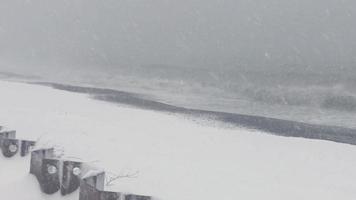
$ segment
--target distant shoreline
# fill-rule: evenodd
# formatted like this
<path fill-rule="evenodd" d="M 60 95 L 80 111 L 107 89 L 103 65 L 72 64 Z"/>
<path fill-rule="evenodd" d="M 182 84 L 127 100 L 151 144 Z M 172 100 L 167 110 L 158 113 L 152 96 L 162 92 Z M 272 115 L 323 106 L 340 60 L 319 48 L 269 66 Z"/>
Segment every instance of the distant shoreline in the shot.
<path fill-rule="evenodd" d="M 207 118 L 232 125 L 238 127 L 244 127 L 252 129 L 264 131 L 276 135 L 288 137 L 297 137 L 311 139 L 324 140 L 347 144 L 356 145 L 356 129 L 347 128 L 335 126 L 319 125 L 305 123 L 293 121 L 257 116 L 237 114 L 224 112 L 220 112 L 180 107 L 151 100 L 145 99 L 138 94 L 110 89 L 90 87 L 85 87 L 47 82 L 27 82 L 30 84 L 44 85 L 55 89 L 78 93 L 88 94 L 95 99 L 112 103 L 116 103 L 123 104 L 143 109 L 164 112 L 182 114 L 205 119 Z"/>
<path fill-rule="evenodd" d="M 119 103 L 143 109 L 172 113 L 183 114 L 203 119 L 211 119 L 220 122 L 226 123 L 233 126 L 239 127 L 244 127 L 252 129 L 259 130 L 276 135 L 288 137 L 297 137 L 311 139 L 324 140 L 347 144 L 356 145 L 356 129 L 334 126 L 311 124 L 301 122 L 265 117 L 232 113 L 186 108 L 163 103 L 156 101 L 146 99 L 139 94 L 111 89 L 75 86 L 71 85 L 48 82 L 35 81 L 23 81 L 27 83 L 47 86 L 56 89 L 79 93 L 87 94 L 93 98 L 99 100 L 112 103 Z M 3 77 L 13 79 L 28 79 L 28 77 L 13 73 L 0 72 Z"/>

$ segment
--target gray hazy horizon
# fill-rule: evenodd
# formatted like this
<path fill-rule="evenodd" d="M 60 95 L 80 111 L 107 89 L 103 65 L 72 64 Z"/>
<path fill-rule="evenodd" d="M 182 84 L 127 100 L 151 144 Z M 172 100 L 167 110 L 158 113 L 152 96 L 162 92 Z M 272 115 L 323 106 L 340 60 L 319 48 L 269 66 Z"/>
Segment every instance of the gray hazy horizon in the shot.
<path fill-rule="evenodd" d="M 355 67 L 356 41 L 356 2 L 351 0 L 271 0 L 267 2 L 259 0 L 207 0 L 177 1 L 157 0 L 153 1 L 125 0 L 108 0 L 104 1 L 92 0 L 57 1 L 33 0 L 0 0 L 0 58 L 5 61 L 29 65 L 64 66 L 98 66 L 123 67 L 149 65 L 153 64 L 211 68 L 237 67 L 261 69 L 290 67 L 314 70 L 331 69 L 336 70 Z"/>

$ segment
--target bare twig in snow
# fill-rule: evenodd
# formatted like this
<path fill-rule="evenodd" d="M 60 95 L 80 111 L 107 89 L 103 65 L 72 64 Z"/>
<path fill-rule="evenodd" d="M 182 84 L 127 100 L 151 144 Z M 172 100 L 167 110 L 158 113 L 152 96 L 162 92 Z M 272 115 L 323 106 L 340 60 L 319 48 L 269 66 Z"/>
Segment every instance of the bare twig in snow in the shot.
<path fill-rule="evenodd" d="M 137 172 L 124 174 L 120 174 L 110 173 L 112 172 L 107 173 L 105 184 L 107 186 L 111 186 L 115 184 L 113 183 L 119 179 L 126 178 L 137 178 L 139 173 L 139 171 L 135 171 Z"/>

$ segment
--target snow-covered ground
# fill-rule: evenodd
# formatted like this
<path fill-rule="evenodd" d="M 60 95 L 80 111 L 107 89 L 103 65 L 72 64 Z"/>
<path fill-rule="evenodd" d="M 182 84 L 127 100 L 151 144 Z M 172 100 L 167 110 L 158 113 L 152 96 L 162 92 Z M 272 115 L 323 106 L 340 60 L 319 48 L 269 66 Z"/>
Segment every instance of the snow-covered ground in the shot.
<path fill-rule="evenodd" d="M 41 146 L 56 146 L 65 152 L 65 156 L 90 162 L 116 174 L 138 174 L 134 177 L 120 179 L 107 189 L 147 195 L 151 195 L 160 200 L 193 200 L 202 199 L 206 200 L 267 199 L 279 200 L 292 199 L 354 200 L 356 196 L 356 146 L 306 139 L 280 137 L 242 128 L 230 129 L 214 126 L 206 126 L 209 122 L 197 123 L 176 115 L 132 108 L 124 105 L 117 105 L 91 99 L 85 95 L 61 91 L 42 86 L 0 81 L 0 124 L 17 130 L 18 138 L 39 140 Z M 28 174 L 30 157 L 7 159 L 0 156 L 0 198 L 9 200 L 22 199 L 26 200 L 57 199 L 78 200 L 78 192 L 64 198 L 58 195 L 50 196 L 41 194 L 35 178 Z"/>

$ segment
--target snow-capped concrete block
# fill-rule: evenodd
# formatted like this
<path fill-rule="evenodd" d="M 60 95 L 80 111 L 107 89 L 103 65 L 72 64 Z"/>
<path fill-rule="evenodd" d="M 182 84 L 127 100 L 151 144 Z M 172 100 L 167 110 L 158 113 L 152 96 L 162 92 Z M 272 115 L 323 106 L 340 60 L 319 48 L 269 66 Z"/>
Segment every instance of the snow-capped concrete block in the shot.
<path fill-rule="evenodd" d="M 53 158 L 54 156 L 54 149 L 52 148 L 48 149 L 41 149 L 32 151 L 31 154 L 30 172 L 32 174 L 36 176 L 37 175 L 41 173 L 42 166 L 43 160 L 43 159 L 48 158 Z"/>
<path fill-rule="evenodd" d="M 60 176 L 60 170 L 59 172 L 60 166 L 60 161 L 56 159 L 42 159 L 41 173 L 36 176 L 39 182 L 42 192 L 46 193 L 47 194 L 53 194 L 59 191 L 60 187 L 61 187 Z"/>
<path fill-rule="evenodd" d="M 83 168 L 82 170 L 83 163 L 74 161 L 61 160 L 56 158 L 54 154 L 54 149 L 42 149 L 31 152 L 31 162 L 30 173 L 36 176 L 41 188 L 42 192 L 49 194 L 53 194 L 60 191 L 63 196 L 71 193 L 75 191 L 79 188 L 81 179 L 83 172 Z"/>
<path fill-rule="evenodd" d="M 16 131 L 12 131 L 14 130 L 10 131 L 1 131 L 0 134 L 0 139 L 3 138 L 15 139 L 16 137 Z"/>
<path fill-rule="evenodd" d="M 14 156 L 19 152 L 22 157 L 26 156 L 29 152 L 31 148 L 35 145 L 35 142 L 33 141 L 21 140 L 5 138 L 0 138 L 0 145 L 2 152 L 4 156 L 9 158 Z"/>
<path fill-rule="evenodd" d="M 51 194 L 55 193 L 60 190 L 59 171 L 60 163 L 58 160 L 54 159 L 54 149 L 39 149 L 41 150 L 36 150 L 31 152 L 31 158 L 30 173 L 34 175 L 37 179 L 39 183 L 42 192 L 46 193 L 47 194 Z"/>
<path fill-rule="evenodd" d="M 75 191 L 79 188 L 80 184 L 81 177 L 83 172 L 82 167 L 83 164 L 81 162 L 69 161 L 63 161 L 63 165 L 61 189 L 61 193 L 62 195 L 66 195 L 71 193 Z"/>
<path fill-rule="evenodd" d="M 151 200 L 151 196 L 146 196 L 131 194 L 124 194 L 120 192 L 114 192 L 104 191 L 105 179 L 105 172 L 102 172 L 98 171 L 100 172 L 95 172 L 85 176 L 82 178 L 80 188 L 80 193 L 79 200 Z"/>
<path fill-rule="evenodd" d="M 30 152 L 32 148 L 36 145 L 36 142 L 35 141 L 21 140 L 21 146 L 20 150 L 21 148 L 20 154 L 22 157 L 27 156 Z"/>
<path fill-rule="evenodd" d="M 13 139 L 3 138 L 0 140 L 0 144 L 2 152 L 2 153 L 4 156 L 9 158 L 12 157 L 18 153 L 20 146 L 19 140 Z"/>
<path fill-rule="evenodd" d="M 104 191 L 105 172 L 98 172 L 85 177 L 81 180 L 79 200 L 123 200 L 122 196 L 124 196 L 119 192 L 112 192 Z"/>

